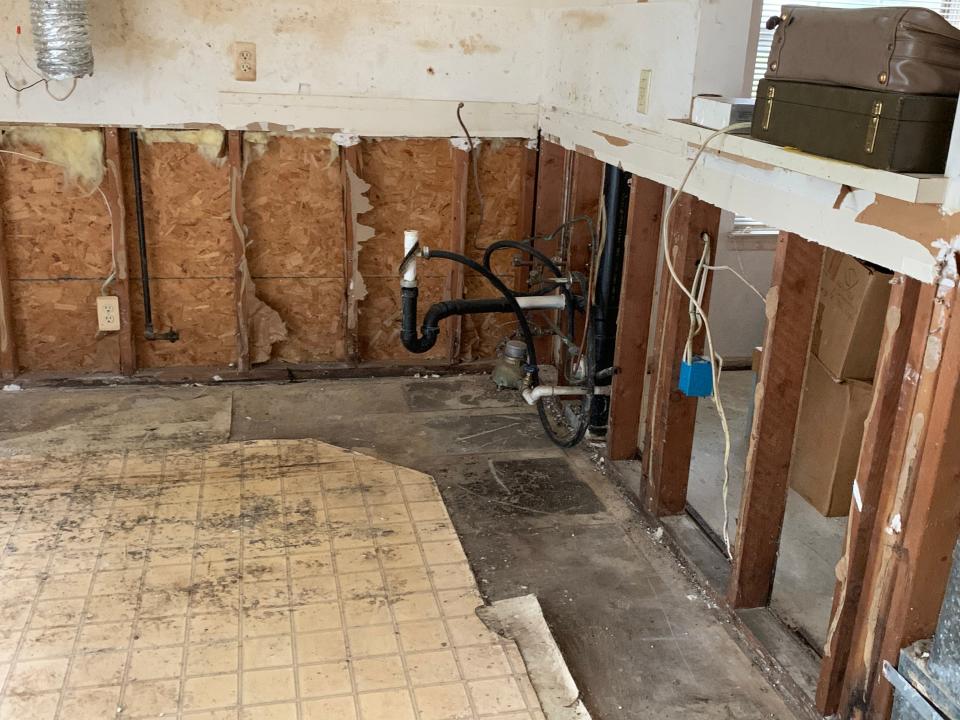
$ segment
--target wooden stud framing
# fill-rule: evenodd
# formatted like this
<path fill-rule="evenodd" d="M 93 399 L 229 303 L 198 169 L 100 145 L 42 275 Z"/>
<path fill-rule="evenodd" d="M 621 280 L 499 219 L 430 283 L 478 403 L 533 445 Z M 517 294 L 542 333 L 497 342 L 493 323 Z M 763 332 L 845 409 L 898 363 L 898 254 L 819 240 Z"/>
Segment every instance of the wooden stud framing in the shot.
<path fill-rule="evenodd" d="M 627 460 L 637 457 L 648 351 L 649 331 L 653 307 L 660 243 L 660 233 L 665 189 L 661 184 L 635 175 L 631 180 L 625 253 L 622 276 L 619 320 L 618 324 L 607 441 L 607 450 L 610 460 Z"/>
<path fill-rule="evenodd" d="M 16 376 L 19 371 L 16 348 L 16 341 L 12 308 L 12 296 L 8 269 L 8 265 L 3 234 L 2 210 L 0 210 L 0 378 L 10 379 Z"/>
<path fill-rule="evenodd" d="M 956 492 L 956 479 L 960 472 L 960 447 L 955 441 L 960 429 L 960 316 L 954 311 L 957 289 L 946 284 L 923 287 L 908 357 L 885 475 L 861 593 L 839 707 L 845 718 L 886 717 L 891 706 L 892 691 L 880 674 L 883 660 L 896 664 L 900 649 L 934 633 L 960 523 L 960 497 Z M 925 307 L 933 307 L 928 316 Z"/>
<path fill-rule="evenodd" d="M 600 231 L 600 206 L 603 202 L 603 191 L 605 164 L 595 158 L 579 153 L 572 153 L 573 161 L 570 197 L 567 214 L 563 221 L 567 221 L 583 216 L 587 216 L 593 219 L 595 230 Z M 592 240 L 590 226 L 584 222 L 574 224 L 568 229 L 567 262 L 567 271 L 577 271 L 589 276 Z M 582 341 L 583 324 L 578 322 L 575 329 L 574 342 L 579 345 Z"/>
<path fill-rule="evenodd" d="M 466 232 L 468 201 L 468 181 L 470 170 L 471 157 L 469 151 L 451 146 L 453 166 L 452 228 L 451 251 L 463 255 L 466 249 Z M 449 275 L 447 276 L 445 297 L 449 299 L 462 299 L 464 294 L 464 266 L 453 261 L 450 265 Z M 463 322 L 461 314 L 447 320 L 450 324 L 449 349 L 448 356 L 451 363 L 459 362 Z"/>
<path fill-rule="evenodd" d="M 524 238 L 533 236 L 536 211 L 539 152 L 536 147 L 526 147 L 524 158 L 524 175 L 522 185 L 522 212 L 521 227 Z M 516 264 L 514 272 L 514 288 L 525 292 L 528 286 L 529 266 L 523 262 L 528 259 L 518 255 L 521 264 Z"/>
<path fill-rule="evenodd" d="M 894 279 L 888 306 L 886 326 L 874 383 L 874 396 L 866 423 L 856 478 L 858 493 L 851 503 L 840 575 L 836 586 L 830 624 L 816 697 L 817 708 L 823 716 L 833 715 L 837 709 L 851 644 L 859 598 L 862 593 L 865 569 L 878 508 L 879 498 L 888 458 L 887 450 L 891 444 L 911 337 L 914 328 L 921 283 L 898 274 Z"/>
<path fill-rule="evenodd" d="M 114 127 L 104 128 L 106 171 L 101 187 L 109 205 L 111 217 L 111 236 L 113 260 L 115 276 L 114 291 L 118 298 L 120 321 L 120 329 L 118 333 L 120 370 L 123 375 L 133 375 L 136 371 L 136 354 L 132 325 L 129 270 L 125 232 L 124 188 L 121 172 L 121 162 L 119 140 L 119 130 Z"/>
<path fill-rule="evenodd" d="M 643 504 L 645 509 L 654 516 L 682 513 L 685 507 L 697 405 L 697 399 L 685 396 L 678 389 L 680 365 L 689 330 L 688 299 L 665 271 L 661 278 L 660 301 L 658 313 L 657 338 L 658 357 L 652 380 L 654 390 L 650 394 L 645 444 L 646 473 Z M 703 251 L 702 233 L 706 233 L 713 239 L 709 261 L 713 264 L 719 231 L 720 209 L 685 194 L 678 201 L 670 219 L 669 246 L 677 273 L 686 286 L 690 286 Z M 703 338 L 702 333 L 693 346 L 695 351 L 702 351 Z M 705 309 L 709 309 L 709 284 L 703 300 Z"/>
<path fill-rule="evenodd" d="M 359 362 L 358 313 L 358 303 L 355 292 L 354 281 L 356 251 L 355 224 L 355 214 L 356 210 L 353 206 L 351 182 L 350 175 L 361 176 L 361 157 L 359 145 L 355 144 L 340 148 L 341 168 L 341 177 L 344 211 L 344 275 L 345 281 L 344 318 L 343 322 L 345 347 L 347 356 L 354 363 Z"/>
<path fill-rule="evenodd" d="M 232 204 L 234 232 L 233 254 L 234 260 L 234 296 L 236 312 L 236 350 L 238 371 L 247 372 L 251 368 L 249 344 L 249 327 L 246 298 L 247 292 L 246 284 L 249 275 L 246 263 L 246 234 L 244 228 L 242 184 L 243 159 L 242 152 L 243 139 L 241 131 L 228 131 L 228 156 L 230 168 L 230 191 L 232 195 Z"/>
<path fill-rule="evenodd" d="M 762 607 L 768 603 L 772 589 L 788 492 L 788 476 L 810 341 L 815 317 L 824 248 L 793 234 L 781 233 L 775 257 L 772 286 L 767 298 L 767 322 L 761 371 L 756 392 L 754 420 L 747 460 L 728 599 L 734 608 Z"/>

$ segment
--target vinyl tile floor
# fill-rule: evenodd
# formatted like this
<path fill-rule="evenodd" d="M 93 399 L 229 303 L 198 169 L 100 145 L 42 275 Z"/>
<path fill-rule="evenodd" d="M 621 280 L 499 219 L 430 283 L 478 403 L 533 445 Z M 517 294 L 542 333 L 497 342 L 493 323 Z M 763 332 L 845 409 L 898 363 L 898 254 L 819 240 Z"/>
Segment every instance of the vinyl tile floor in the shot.
<path fill-rule="evenodd" d="M 516 646 L 488 630 L 473 613 L 483 600 L 432 477 L 313 440 L 255 440 L 173 452 L 86 455 L 75 461 L 18 456 L 0 462 L 0 720 L 100 720 L 104 718 L 202 718 L 206 720 L 452 720 L 456 719 L 535 720 L 543 716 Z"/>

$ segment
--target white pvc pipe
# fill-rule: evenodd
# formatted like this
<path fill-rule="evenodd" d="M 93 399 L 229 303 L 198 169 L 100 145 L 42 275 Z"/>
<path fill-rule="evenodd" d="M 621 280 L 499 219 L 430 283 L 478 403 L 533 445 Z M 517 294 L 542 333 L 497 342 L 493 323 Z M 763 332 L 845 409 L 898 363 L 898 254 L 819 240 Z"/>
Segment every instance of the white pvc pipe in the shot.
<path fill-rule="evenodd" d="M 541 385 L 534 388 L 525 389 L 522 393 L 523 398 L 531 405 L 535 405 L 539 399 L 544 397 L 561 396 L 577 396 L 587 394 L 586 388 L 580 387 L 554 386 Z"/>
<path fill-rule="evenodd" d="M 565 298 L 561 295 L 545 295 L 543 296 L 522 296 L 516 298 L 519 305 L 522 309 L 532 310 L 535 309 L 565 309 Z"/>
<path fill-rule="evenodd" d="M 407 264 L 403 277 L 403 283 L 407 286 L 415 286 L 417 282 L 417 260 L 415 256 Z M 406 256 L 416 244 L 419 240 L 419 232 L 415 230 L 409 230 L 404 232 L 404 256 Z"/>

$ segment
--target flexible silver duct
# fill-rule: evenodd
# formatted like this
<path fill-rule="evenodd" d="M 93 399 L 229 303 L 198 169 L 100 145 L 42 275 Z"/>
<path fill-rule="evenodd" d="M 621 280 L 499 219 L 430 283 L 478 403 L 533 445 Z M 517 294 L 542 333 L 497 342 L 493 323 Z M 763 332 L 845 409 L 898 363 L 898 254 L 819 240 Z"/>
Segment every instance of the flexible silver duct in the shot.
<path fill-rule="evenodd" d="M 87 0 L 31 0 L 31 17 L 35 51 L 39 70 L 49 79 L 61 80 L 92 75 L 94 68 L 94 60 L 89 31 Z"/>

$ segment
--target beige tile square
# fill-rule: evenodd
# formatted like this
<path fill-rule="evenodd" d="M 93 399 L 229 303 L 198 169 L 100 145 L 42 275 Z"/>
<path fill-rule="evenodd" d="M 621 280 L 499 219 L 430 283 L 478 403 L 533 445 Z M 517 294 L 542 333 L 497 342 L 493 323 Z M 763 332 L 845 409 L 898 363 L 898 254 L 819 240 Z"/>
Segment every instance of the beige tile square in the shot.
<path fill-rule="evenodd" d="M 418 567 L 424 567 L 424 562 L 419 545 L 415 544 L 382 546 L 379 551 L 383 566 L 387 570 Z"/>
<path fill-rule="evenodd" d="M 64 575 L 52 575 L 45 580 L 39 596 L 40 601 L 70 598 L 85 597 L 90 587 L 92 576 L 89 572 Z"/>
<path fill-rule="evenodd" d="M 123 691 L 123 714 L 129 717 L 136 717 L 140 715 L 146 715 L 154 717 L 161 715 L 176 715 L 178 702 L 180 694 L 180 680 L 150 680 L 145 682 L 133 682 L 126 685 Z"/>
<path fill-rule="evenodd" d="M 326 663 L 314 665 L 303 665 L 299 666 L 300 692 L 302 697 L 321 697 L 335 695 L 348 694 L 352 692 L 350 673 L 350 667 L 346 661 L 331 663 Z"/>
<path fill-rule="evenodd" d="M 294 640 L 296 644 L 297 656 L 300 663 L 309 663 L 345 660 L 347 656 L 344 634 L 341 630 L 307 633 L 296 633 Z"/>
<path fill-rule="evenodd" d="M 390 607 L 385 596 L 372 596 L 367 598 L 357 599 L 346 599 L 342 601 L 347 626 L 359 626 L 387 624 L 391 622 Z"/>
<path fill-rule="evenodd" d="M 365 513 L 363 501 L 363 495 L 359 486 L 345 486 L 331 489 L 327 489 L 324 495 L 324 505 L 326 509 L 327 517 L 338 523 L 343 522 L 351 522 L 348 520 L 340 520 L 340 515 L 336 514 L 338 510 L 346 508 L 354 508 L 363 511 L 365 519 Z M 361 522 L 366 522 L 364 518 Z"/>
<path fill-rule="evenodd" d="M 299 633 L 305 633 L 326 630 L 332 630 L 340 628 L 342 623 L 339 602 L 329 602 L 297 607 L 293 612 L 295 629 Z"/>
<path fill-rule="evenodd" d="M 140 567 L 135 566 L 130 568 L 103 570 L 97 572 L 93 579 L 91 591 L 92 595 L 107 595 L 119 593 L 129 594 L 137 592 L 140 586 L 142 573 Z"/>
<path fill-rule="evenodd" d="M 413 524 L 408 522 L 390 524 L 384 523 L 378 523 L 377 528 L 379 531 L 377 538 L 378 545 L 382 547 L 397 545 L 407 545 L 418 541 L 416 531 Z"/>
<path fill-rule="evenodd" d="M 354 660 L 353 665 L 354 675 L 358 692 L 406 687 L 406 681 L 403 663 L 399 655 L 365 658 Z"/>
<path fill-rule="evenodd" d="M 400 623 L 409 621 L 426 620 L 440 617 L 440 609 L 432 593 L 412 593 L 391 597 L 390 601 L 396 621 Z"/>
<path fill-rule="evenodd" d="M 127 655 L 126 651 L 112 651 L 78 655 L 74 659 L 67 682 L 67 687 L 81 687 L 116 684 L 120 683 L 125 665 Z"/>
<path fill-rule="evenodd" d="M 275 608 L 259 609 L 245 610 L 243 616 L 243 634 L 244 638 L 278 635 L 290 632 L 290 611 L 285 608 Z"/>
<path fill-rule="evenodd" d="M 299 578 L 294 578 L 291 582 L 293 592 L 292 599 L 293 604 L 298 605 L 336 600 L 338 595 L 336 578 L 332 575 Z"/>
<path fill-rule="evenodd" d="M 422 502 L 437 501 L 441 500 L 440 495 L 435 486 L 432 482 L 422 483 L 404 484 L 402 487 L 402 491 L 406 499 L 411 505 Z"/>
<path fill-rule="evenodd" d="M 364 656 L 389 654 L 397 652 L 398 645 L 396 635 L 392 625 L 380 625 L 382 626 L 354 627 L 348 629 L 348 639 L 350 647 L 350 655 L 355 658 Z"/>
<path fill-rule="evenodd" d="M 464 588 L 452 590 L 442 590 L 437 593 L 439 599 L 442 614 L 446 617 L 473 616 L 478 607 L 483 606 L 484 602 L 478 591 L 472 588 Z"/>
<path fill-rule="evenodd" d="M 406 504 L 401 503 L 386 504 L 371 506 L 370 511 L 371 524 L 376 525 L 408 522 L 411 518 L 408 513 Z"/>
<path fill-rule="evenodd" d="M 378 571 L 380 567 L 376 547 L 369 544 L 359 547 L 342 549 L 337 551 L 333 556 L 337 566 L 337 573 Z"/>
<path fill-rule="evenodd" d="M 415 720 L 415 716 L 409 690 L 404 689 L 400 690 L 390 690 L 359 694 L 359 699 L 361 720 Z"/>
<path fill-rule="evenodd" d="M 422 653 L 407 653 L 405 657 L 411 682 L 415 685 L 431 684 L 456 681 L 460 680 L 460 672 L 458 668 L 457 661 L 452 651 L 447 650 Z"/>
<path fill-rule="evenodd" d="M 419 522 L 415 522 L 416 530 L 422 542 L 447 541 L 457 541 L 458 538 L 450 520 L 447 519 L 443 520 L 435 520 Z"/>
<path fill-rule="evenodd" d="M 431 577 L 426 568 L 421 566 L 396 569 L 386 569 L 384 573 L 389 591 L 392 595 L 400 595 L 410 593 L 432 591 Z"/>
<path fill-rule="evenodd" d="M 78 652 L 94 652 L 112 649 L 127 649 L 133 628 L 129 620 L 113 623 L 85 624 L 81 630 L 77 648 Z"/>
<path fill-rule="evenodd" d="M 419 710 L 421 720 L 466 720 L 474 717 L 464 685 L 460 683 L 416 688 L 414 692 Z"/>
<path fill-rule="evenodd" d="M 59 692 L 50 694 L 21 696 L 5 696 L 0 703 L 0 720 L 54 720 L 60 696 Z"/>
<path fill-rule="evenodd" d="M 400 624 L 398 628 L 401 642 L 405 653 L 444 649 L 450 645 L 450 640 L 442 622 L 438 620 L 430 620 L 426 621 L 414 622 Z"/>
<path fill-rule="evenodd" d="M 205 644 L 191 644 L 188 649 L 187 660 L 187 676 L 230 673 L 237 672 L 239 660 L 239 650 L 236 641 L 225 642 Z"/>
<path fill-rule="evenodd" d="M 72 652 L 77 632 L 77 628 L 70 626 L 51 628 L 44 628 L 26 631 L 23 636 L 23 641 L 19 654 L 19 659 L 36 659 L 63 656 L 69 656 Z"/>
<path fill-rule="evenodd" d="M 314 576 L 331 574 L 333 572 L 332 561 L 332 554 L 328 551 L 318 551 L 300 555 L 291 555 L 289 572 L 292 578 L 301 578 Z"/>
<path fill-rule="evenodd" d="M 287 607 L 290 603 L 290 597 L 286 579 L 261 582 L 243 582 L 243 599 L 245 608 L 258 608 Z"/>
<path fill-rule="evenodd" d="M 114 594 L 91 597 L 87 604 L 87 622 L 114 622 L 120 620 L 133 620 L 137 607 L 137 598 L 133 595 L 120 595 Z"/>
<path fill-rule="evenodd" d="M 239 614 L 232 612 L 220 612 L 220 613 L 196 615 L 192 616 L 189 621 L 191 642 L 205 642 L 226 641 L 230 640 L 235 642 L 239 640 Z"/>
<path fill-rule="evenodd" d="M 76 719 L 85 718 L 111 718 L 117 715 L 116 710 L 119 704 L 120 692 L 120 685 L 108 687 L 67 690 L 64 694 L 60 713 L 60 717 L 65 719 L 70 718 Z"/>
<path fill-rule="evenodd" d="M 485 714 L 503 713 L 522 710 L 526 707 L 519 687 L 515 679 L 511 677 L 507 678 L 485 680 L 468 682 L 468 688 L 478 713 Z"/>
<path fill-rule="evenodd" d="M 8 675 L 6 692 L 21 695 L 41 693 L 49 691 L 60 690 L 64 682 L 67 670 L 68 658 L 49 659 L 17 662 Z"/>
<path fill-rule="evenodd" d="M 135 647 L 152 647 L 182 644 L 184 640 L 186 624 L 186 617 L 169 617 L 171 618 L 147 619 L 138 622 L 134 640 Z"/>
<path fill-rule="evenodd" d="M 182 591 L 191 586 L 191 574 L 192 568 L 190 564 L 166 564 L 158 566 L 150 566 L 144 576 L 144 588 L 151 590 L 166 590 L 171 592 Z M 200 582 L 206 579 L 197 577 Z"/>
<path fill-rule="evenodd" d="M 294 672 L 293 668 L 282 668 L 284 669 L 258 670 L 243 673 L 243 694 L 242 703 L 247 704 L 254 704 L 295 699 L 296 695 Z"/>
<path fill-rule="evenodd" d="M 363 493 L 368 505 L 373 506 L 387 504 L 400 504 L 404 502 L 404 497 L 399 486 L 394 484 L 392 485 L 385 484 L 376 486 L 364 486 Z"/>
<path fill-rule="evenodd" d="M 498 676 L 509 675 L 512 671 L 506 654 L 500 645 L 483 645 L 479 646 L 462 648 L 457 651 L 461 666 L 465 679 L 471 680 Z"/>
<path fill-rule="evenodd" d="M 233 673 L 219 675 L 189 678 L 184 682 L 183 705 L 185 710 L 207 709 L 230 706 L 237 702 L 238 684 L 238 675 Z"/>
<path fill-rule="evenodd" d="M 431 570 L 434 584 L 437 590 L 471 588 L 475 588 L 475 580 L 467 562 L 449 565 L 431 566 Z"/>
<path fill-rule="evenodd" d="M 358 492 L 354 493 L 359 500 L 360 505 L 355 505 L 340 507 L 334 503 L 327 511 L 327 517 L 330 522 L 336 525 L 360 526 L 364 526 L 368 524 L 366 507 L 362 503 L 362 495 Z"/>
<path fill-rule="evenodd" d="M 343 574 L 338 575 L 340 586 L 340 597 L 347 599 L 356 599 L 370 596 L 371 594 L 380 595 L 385 595 L 385 583 L 380 571 Z"/>
<path fill-rule="evenodd" d="M 358 716 L 356 707 L 352 697 L 343 697 L 320 700 L 305 701 L 302 705 L 303 713 L 303 720 L 357 720 Z"/>
<path fill-rule="evenodd" d="M 469 645 L 499 643 L 500 637 L 488 629 L 478 617 L 474 616 L 447 619 L 447 624 L 453 643 L 455 647 L 463 647 Z"/>
<path fill-rule="evenodd" d="M 292 640 L 290 635 L 282 635 L 278 636 L 246 639 L 243 646 L 244 669 L 251 669 L 289 665 L 293 663 L 292 646 Z"/>
<path fill-rule="evenodd" d="M 262 557 L 245 560 L 243 564 L 243 578 L 245 582 L 281 581 L 286 582 L 287 574 L 287 563 L 285 555 L 274 557 Z"/>
<path fill-rule="evenodd" d="M 132 653 L 128 677 L 131 681 L 154 680 L 179 677 L 181 673 L 183 650 L 182 646 L 173 646 L 165 648 L 143 648 L 135 649 Z"/>
<path fill-rule="evenodd" d="M 85 599 L 81 598 L 64 600 L 60 599 L 43 601 L 38 603 L 30 620 L 30 628 L 37 628 L 70 625 L 77 625 L 84 609 Z M 29 606 L 20 605 L 15 608 L 16 612 L 10 613 L 11 609 L 5 608 L 3 612 L 3 627 L 10 628 L 21 627 L 27 618 Z"/>
<path fill-rule="evenodd" d="M 466 563 L 466 558 L 461 545 L 457 539 L 437 542 L 424 542 L 421 546 L 427 563 L 431 566 L 455 563 Z"/>
<path fill-rule="evenodd" d="M 409 506 L 410 516 L 415 522 L 435 520 L 448 520 L 446 508 L 442 501 L 438 500 L 424 502 L 411 502 Z"/>
<path fill-rule="evenodd" d="M 297 711 L 297 707 L 295 703 L 279 703 L 274 704 L 245 708 L 241 708 L 239 716 L 240 720 L 297 720 L 298 716 Z"/>

